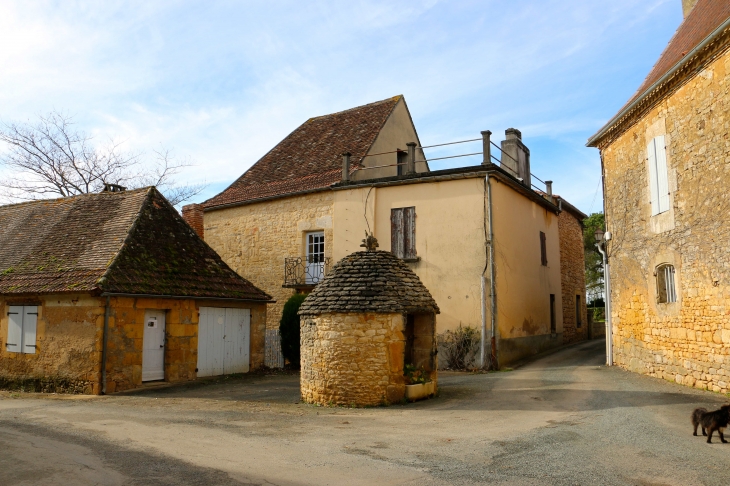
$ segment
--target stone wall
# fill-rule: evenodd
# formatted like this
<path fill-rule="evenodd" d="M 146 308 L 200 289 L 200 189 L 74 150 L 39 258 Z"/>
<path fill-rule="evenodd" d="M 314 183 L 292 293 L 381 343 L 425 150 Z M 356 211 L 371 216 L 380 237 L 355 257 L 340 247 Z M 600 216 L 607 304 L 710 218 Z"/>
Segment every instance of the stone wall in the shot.
<path fill-rule="evenodd" d="M 304 402 L 321 404 L 368 406 L 398 402 L 404 397 L 405 383 L 403 374 L 405 339 L 403 332 L 405 324 L 404 316 L 400 314 L 354 314 L 337 313 L 303 317 L 301 332 L 301 395 Z"/>
<path fill-rule="evenodd" d="M 563 313 L 563 343 L 566 344 L 587 339 L 588 333 L 586 299 L 585 270 L 585 259 L 583 241 L 583 227 L 580 221 L 568 211 L 563 211 L 558 218 L 560 245 L 560 260 Z M 579 314 L 576 314 L 576 296 L 580 296 Z"/>
<path fill-rule="evenodd" d="M 0 299 L 0 388 L 22 389 L 28 391 L 101 394 L 101 363 L 103 330 L 106 299 L 84 295 L 50 296 Z M 196 379 L 198 339 L 198 307 L 203 306 L 221 307 L 221 301 L 202 301 L 174 299 L 142 299 L 116 297 L 110 299 L 110 309 L 107 366 L 107 394 L 142 385 L 142 356 L 145 310 L 150 309 L 166 310 L 165 381 L 172 382 Z M 4 350 L 8 332 L 7 305 L 24 305 L 38 305 L 36 354 L 11 353 Z M 251 308 L 250 369 L 262 368 L 264 362 L 264 340 L 266 325 L 266 304 L 225 302 L 225 307 Z"/>
<path fill-rule="evenodd" d="M 269 305 L 267 325 L 268 329 L 277 329 L 284 303 L 295 292 L 292 288 L 282 288 L 284 281 L 284 258 L 305 256 L 305 234 L 310 231 L 324 230 L 325 236 L 325 257 L 332 256 L 333 226 L 333 195 L 331 190 L 299 196 L 289 197 L 205 212 L 205 240 L 223 259 L 234 270 L 273 297 L 277 303 Z M 354 235 L 361 239 L 364 235 Z"/>
<path fill-rule="evenodd" d="M 64 295 L 60 296 L 33 296 L 5 298 L 0 297 L 0 387 L 33 391 L 98 394 L 100 390 L 101 334 L 104 315 L 104 306 L 100 300 L 86 295 Z M 36 354 L 7 352 L 5 344 L 8 336 L 8 305 L 38 305 L 38 312 L 36 346 Z"/>
<path fill-rule="evenodd" d="M 730 212 L 730 194 L 727 190 L 730 180 L 730 143 L 727 138 L 730 131 L 730 85 L 728 81 L 730 54 L 726 52 L 654 108 L 602 151 L 605 175 L 606 224 L 614 236 L 609 245 L 612 286 L 614 362 L 625 368 L 690 386 L 722 392 L 730 391 L 730 304 L 730 254 L 727 249 L 730 233 L 727 217 Z M 658 135 L 665 135 L 670 194 L 670 210 L 652 217 L 650 208 L 646 145 Z M 661 263 L 669 263 L 675 266 L 676 303 L 657 304 L 655 268 Z"/>

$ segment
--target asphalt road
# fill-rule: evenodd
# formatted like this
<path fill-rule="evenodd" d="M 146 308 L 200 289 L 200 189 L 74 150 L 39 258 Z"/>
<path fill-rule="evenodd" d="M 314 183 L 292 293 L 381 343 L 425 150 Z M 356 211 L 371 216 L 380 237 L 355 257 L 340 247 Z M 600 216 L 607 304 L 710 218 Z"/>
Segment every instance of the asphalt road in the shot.
<path fill-rule="evenodd" d="M 359 484 L 439 485 L 444 484 L 564 485 L 730 485 L 730 444 L 706 444 L 702 437 L 693 437 L 689 417 L 696 405 L 715 409 L 729 398 L 602 366 L 603 342 L 592 342 L 573 346 L 510 372 L 486 374 L 442 373 L 440 397 L 415 404 L 365 409 L 323 408 L 298 403 L 298 377 L 252 375 L 210 383 L 146 391 L 128 396 L 74 397 L 0 393 L 0 485 L 39 484 L 127 485 L 228 484 L 324 485 Z"/>

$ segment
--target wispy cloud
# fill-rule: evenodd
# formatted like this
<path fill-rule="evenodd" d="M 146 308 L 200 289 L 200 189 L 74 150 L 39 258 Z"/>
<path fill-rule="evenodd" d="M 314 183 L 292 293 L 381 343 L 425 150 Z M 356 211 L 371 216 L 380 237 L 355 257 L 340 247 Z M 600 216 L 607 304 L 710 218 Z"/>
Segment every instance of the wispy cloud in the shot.
<path fill-rule="evenodd" d="M 511 126 L 519 127 L 531 145 L 535 167 L 543 177 L 553 178 L 561 193 L 584 210 L 592 203 L 598 172 L 598 152 L 582 147 L 587 137 L 607 120 L 634 91 L 679 23 L 682 13 L 676 0 L 557 1 L 432 1 L 274 2 L 264 0 L 245 2 L 212 1 L 200 2 L 2 2 L 0 8 L 0 121 L 23 120 L 56 107 L 74 114 L 79 125 L 100 139 L 125 140 L 130 149 L 147 151 L 163 146 L 196 163 L 181 176 L 192 181 L 205 179 L 213 184 L 205 197 L 231 182 L 305 119 L 404 93 L 423 143 L 477 136 L 484 128 L 498 133 Z"/>

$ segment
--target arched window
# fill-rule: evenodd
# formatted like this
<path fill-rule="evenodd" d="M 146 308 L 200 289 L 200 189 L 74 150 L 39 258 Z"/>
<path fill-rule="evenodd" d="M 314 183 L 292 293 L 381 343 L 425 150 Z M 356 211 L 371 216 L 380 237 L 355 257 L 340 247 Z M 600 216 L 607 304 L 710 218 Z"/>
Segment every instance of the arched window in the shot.
<path fill-rule="evenodd" d="M 656 267 L 655 276 L 656 276 L 657 292 L 657 303 L 673 303 L 677 301 L 675 282 L 675 269 L 673 265 L 664 263 Z"/>

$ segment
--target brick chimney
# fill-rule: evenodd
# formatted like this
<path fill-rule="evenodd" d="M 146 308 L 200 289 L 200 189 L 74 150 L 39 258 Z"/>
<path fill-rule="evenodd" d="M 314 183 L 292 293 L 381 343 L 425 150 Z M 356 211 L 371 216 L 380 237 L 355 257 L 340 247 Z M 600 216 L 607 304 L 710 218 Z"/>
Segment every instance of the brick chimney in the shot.
<path fill-rule="evenodd" d="M 517 178 L 522 179 L 522 183 L 528 187 L 531 187 L 530 163 L 530 150 L 522 143 L 520 131 L 514 128 L 510 128 L 505 131 L 505 139 L 501 143 L 502 154 L 499 166 L 505 169 Z"/>
<path fill-rule="evenodd" d="M 182 214 L 183 218 L 195 231 L 201 238 L 204 238 L 204 228 L 203 205 L 199 204 L 191 204 L 182 207 Z"/>
<path fill-rule="evenodd" d="M 686 18 L 694 7 L 698 1 L 699 0 L 682 0 L 683 15 L 685 19 Z"/>

